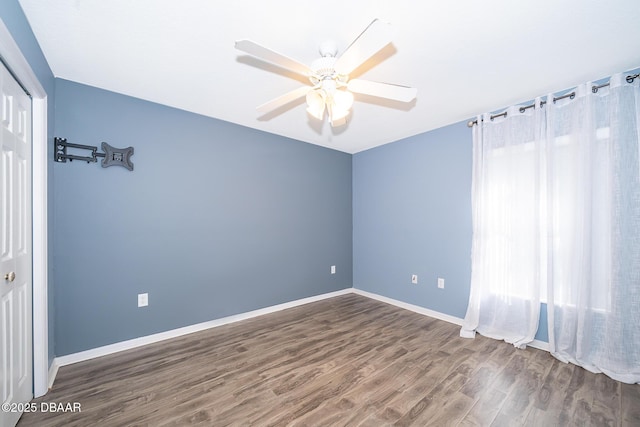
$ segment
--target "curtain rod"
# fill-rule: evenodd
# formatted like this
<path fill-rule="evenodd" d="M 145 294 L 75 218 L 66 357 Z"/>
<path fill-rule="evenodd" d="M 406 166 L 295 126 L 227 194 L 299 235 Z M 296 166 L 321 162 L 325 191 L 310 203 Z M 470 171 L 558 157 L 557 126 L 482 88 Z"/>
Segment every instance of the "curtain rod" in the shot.
<path fill-rule="evenodd" d="M 576 94 L 574 91 L 564 95 L 552 98 L 554 103 L 559 100 L 567 98 L 574 99 Z M 610 85 L 610 83 L 609 82 L 599 85 L 592 85 L 592 93 L 597 93 L 599 89 Z M 626 76 L 627 83 L 632 83 L 636 78 L 640 77 L 640 73 Z M 528 105 L 522 106 L 518 109 L 520 113 L 524 113 L 527 109 L 535 107 L 535 103 Z M 507 111 L 504 112 L 490 116 L 490 120 L 492 121 L 496 118 L 501 117 L 507 117 Z M 479 122 L 475 119 L 471 120 L 466 125 L 471 128 Z M 543 99 L 540 103 L 540 106 L 542 106 L 548 102 Z"/>

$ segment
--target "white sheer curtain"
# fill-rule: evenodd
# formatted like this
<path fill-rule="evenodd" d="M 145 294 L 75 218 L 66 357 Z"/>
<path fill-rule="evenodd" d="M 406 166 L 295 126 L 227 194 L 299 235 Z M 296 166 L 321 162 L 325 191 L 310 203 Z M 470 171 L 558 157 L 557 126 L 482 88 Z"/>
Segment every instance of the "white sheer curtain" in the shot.
<path fill-rule="evenodd" d="M 546 109 L 549 168 L 549 216 L 552 222 L 549 234 L 548 316 L 550 349 L 558 359 L 578 364 L 593 372 L 603 372 L 615 379 L 629 383 L 640 382 L 640 86 L 637 78 L 634 84 L 627 83 L 623 75 L 615 75 L 610 80 L 610 86 L 593 94 L 590 85 L 578 88 L 576 99 L 570 102 L 552 104 Z"/>
<path fill-rule="evenodd" d="M 540 294 L 544 276 L 540 236 L 544 234 L 545 217 L 540 207 L 544 186 L 540 179 L 544 160 L 543 130 L 544 118 L 542 108 L 532 108 L 520 113 L 516 107 L 510 107 L 505 118 L 501 117 L 491 120 L 489 113 L 479 118 L 478 125 L 474 126 L 472 199 L 473 211 L 472 274 L 470 302 L 462 331 L 463 336 L 472 337 L 476 330 L 484 335 L 506 341 L 520 347 L 532 341 L 537 329 L 540 309 Z M 541 100 L 536 100 L 538 107 Z"/>
<path fill-rule="evenodd" d="M 509 108 L 506 117 L 492 119 L 486 114 L 474 129 L 472 284 L 470 302 L 460 335 L 470 337 L 476 332 L 512 343 L 520 348 L 532 341 L 538 326 L 540 302 L 547 302 L 550 350 L 557 358 L 580 365 L 594 372 L 603 372 L 615 379 L 630 383 L 640 381 L 640 78 L 629 84 L 621 73 L 610 78 L 610 85 L 594 93 L 590 82 L 577 88 L 574 96 L 553 102 L 553 95 L 546 96 L 547 103 L 542 108 L 536 99 L 536 107 L 521 113 L 517 107 Z"/>

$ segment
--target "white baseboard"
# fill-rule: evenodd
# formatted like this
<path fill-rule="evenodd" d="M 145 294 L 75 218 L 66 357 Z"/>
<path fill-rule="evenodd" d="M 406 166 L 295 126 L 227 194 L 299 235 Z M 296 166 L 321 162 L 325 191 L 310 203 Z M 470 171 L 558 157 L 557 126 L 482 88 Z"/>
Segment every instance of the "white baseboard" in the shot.
<path fill-rule="evenodd" d="M 341 290 L 297 300 L 260 309 L 172 330 L 124 341 L 96 348 L 55 358 L 49 369 L 48 378 L 49 389 L 53 386 L 59 367 L 131 349 L 169 339 L 244 320 L 322 300 L 352 293 L 383 302 L 427 316 L 458 325 L 462 325 L 462 319 L 422 307 L 354 288 L 349 288 Z M 548 343 L 535 340 L 528 346 L 548 351 Z"/>
<path fill-rule="evenodd" d="M 353 288 L 352 291 L 357 294 L 383 302 L 427 316 L 452 323 L 461 326 L 463 321 L 463 319 L 418 306 L 372 293 L 358 289 Z M 534 340 L 526 346 L 528 346 L 549 352 L 549 344 L 546 342 L 538 340 Z"/>
<path fill-rule="evenodd" d="M 353 293 L 383 302 L 427 316 L 452 323 L 461 326 L 463 319 L 442 313 L 419 306 L 382 296 L 358 289 L 352 288 Z"/>
<path fill-rule="evenodd" d="M 49 387 L 52 386 L 59 367 L 135 348 L 149 344 L 228 324 L 287 309 L 337 296 L 348 294 L 352 292 L 350 288 L 341 290 L 311 297 L 305 298 L 252 311 L 230 316 L 159 333 L 116 343 L 92 349 L 55 358 L 49 371 Z"/>
<path fill-rule="evenodd" d="M 534 339 L 531 343 L 527 344 L 527 346 L 542 350 L 549 352 L 549 344 L 546 342 Z"/>
<path fill-rule="evenodd" d="M 58 362 L 58 358 L 54 358 L 50 367 L 49 366 L 48 375 L 48 380 L 47 385 L 48 389 L 51 389 L 55 380 L 58 370 L 60 366 Z"/>

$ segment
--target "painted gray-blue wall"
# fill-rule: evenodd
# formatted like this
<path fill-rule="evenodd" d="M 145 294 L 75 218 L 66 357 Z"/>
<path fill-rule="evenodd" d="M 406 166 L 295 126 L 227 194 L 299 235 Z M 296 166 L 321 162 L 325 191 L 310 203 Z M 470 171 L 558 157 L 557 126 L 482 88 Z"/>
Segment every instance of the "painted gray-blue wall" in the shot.
<path fill-rule="evenodd" d="M 55 93 L 54 77 L 26 18 L 17 0 L 1 0 L 0 5 L 0 18 L 9 31 L 31 68 L 47 94 L 48 134 L 51 149 L 48 154 L 49 159 L 53 160 L 53 141 Z M 49 220 L 48 229 L 49 278 L 48 287 L 48 315 L 49 329 L 48 339 L 50 344 L 48 350 L 49 366 L 55 357 L 54 346 L 54 327 L 55 317 L 54 296 L 55 290 L 53 278 L 53 205 L 49 202 L 48 209 L 48 216 Z M 51 167 L 48 171 L 48 199 L 52 200 L 54 187 L 53 172 Z"/>
<path fill-rule="evenodd" d="M 470 291 L 472 227 L 471 207 L 472 153 L 472 134 L 464 121 L 386 145 L 358 153 L 353 156 L 353 246 L 354 250 L 353 283 L 356 288 L 460 318 L 465 317 Z M 542 306 L 537 340 L 547 341 L 546 306 Z M 437 278 L 445 278 L 445 289 L 437 289 Z M 418 285 L 411 283 L 411 274 L 418 274 Z"/>
<path fill-rule="evenodd" d="M 58 356 L 345 288 L 352 287 L 352 164 L 350 155 L 56 78 L 56 135 L 75 143 L 97 145 L 104 141 L 115 147 L 134 146 L 134 171 L 79 162 L 55 163 L 55 254 L 56 306 L 55 343 Z M 137 294 L 149 292 L 149 307 L 137 308 Z M 330 275 L 330 265 L 337 265 L 337 274 Z"/>
<path fill-rule="evenodd" d="M 470 281 L 471 229 L 471 176 L 472 156 L 471 133 L 464 123 L 459 123 L 353 155 L 354 267 L 354 287 L 457 317 L 464 317 L 468 301 Z M 437 277 L 445 278 L 445 289 L 437 289 Z M 418 274 L 418 285 L 411 283 L 411 274 Z"/>

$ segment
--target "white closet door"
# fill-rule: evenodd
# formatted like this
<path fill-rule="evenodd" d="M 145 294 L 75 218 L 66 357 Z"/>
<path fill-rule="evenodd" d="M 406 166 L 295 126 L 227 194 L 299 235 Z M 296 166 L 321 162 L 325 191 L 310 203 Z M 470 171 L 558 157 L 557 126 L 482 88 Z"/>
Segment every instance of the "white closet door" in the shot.
<path fill-rule="evenodd" d="M 31 100 L 4 66 L 0 63 L 1 120 L 0 129 L 0 400 L 3 405 L 0 411 L 0 425 L 12 427 L 16 424 L 20 416 L 23 405 L 32 399 L 32 266 L 31 181 Z"/>

